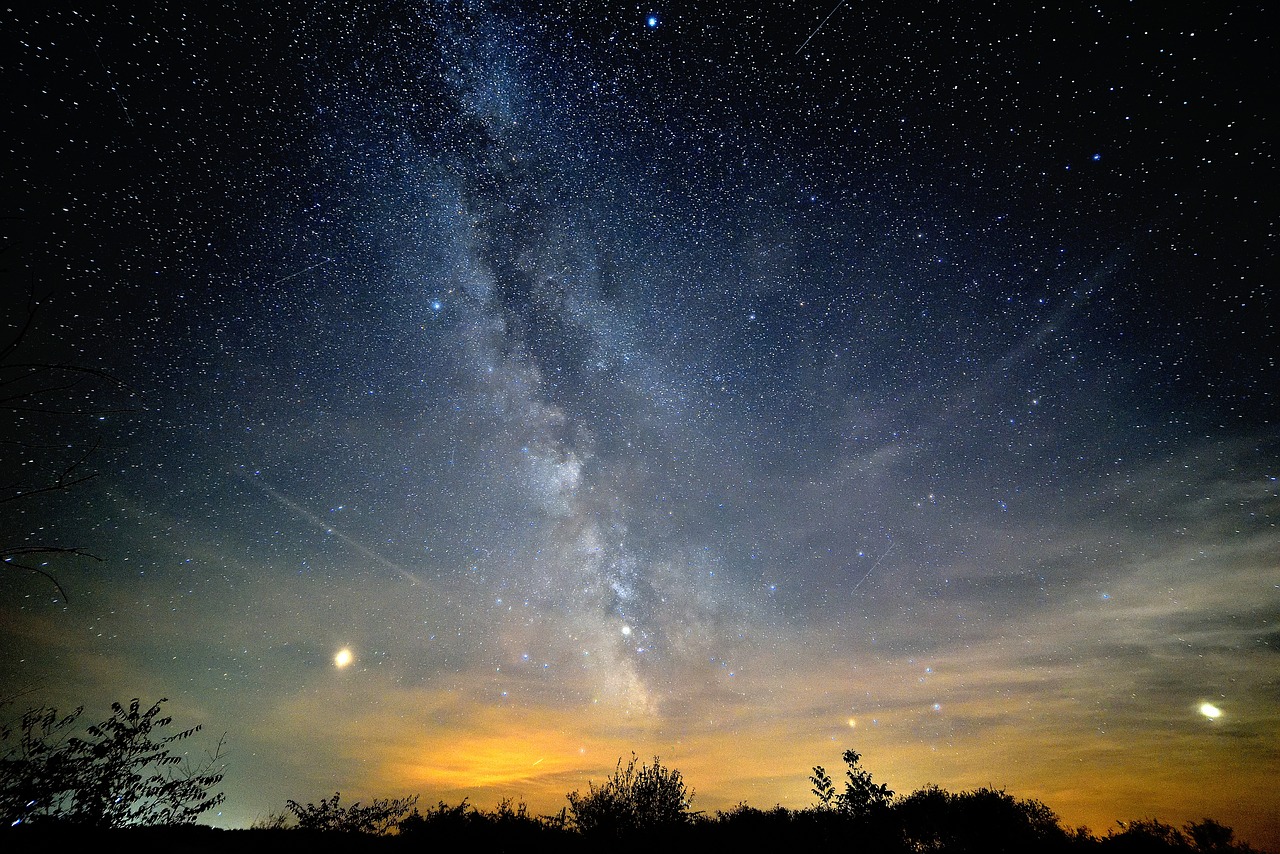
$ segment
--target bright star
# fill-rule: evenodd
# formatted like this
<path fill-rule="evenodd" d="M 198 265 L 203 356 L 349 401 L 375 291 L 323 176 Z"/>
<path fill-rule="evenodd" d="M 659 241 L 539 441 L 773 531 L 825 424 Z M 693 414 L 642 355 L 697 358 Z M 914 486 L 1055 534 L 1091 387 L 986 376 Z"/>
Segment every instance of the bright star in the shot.
<path fill-rule="evenodd" d="M 349 649 L 344 647 L 335 654 L 333 661 L 335 666 L 340 669 L 344 669 L 352 663 L 353 659 L 353 654 Z"/>
<path fill-rule="evenodd" d="M 660 23 L 659 18 L 655 15 L 650 15 L 646 20 L 646 26 L 651 29 L 656 29 Z"/>
<path fill-rule="evenodd" d="M 1205 702 L 1198 708 L 1201 714 L 1210 719 L 1216 719 L 1222 716 L 1222 710 L 1210 703 Z"/>

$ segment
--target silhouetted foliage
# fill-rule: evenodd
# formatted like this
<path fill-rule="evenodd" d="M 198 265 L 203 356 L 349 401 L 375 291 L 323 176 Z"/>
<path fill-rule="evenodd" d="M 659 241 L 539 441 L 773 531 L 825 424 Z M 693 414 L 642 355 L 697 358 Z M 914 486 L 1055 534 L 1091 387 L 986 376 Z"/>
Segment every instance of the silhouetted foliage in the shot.
<path fill-rule="evenodd" d="M 1204 818 L 1201 822 L 1187 824 L 1184 829 L 1195 852 L 1254 852 L 1250 846 L 1235 841 L 1233 829 L 1208 818 Z"/>
<path fill-rule="evenodd" d="M 418 809 L 416 796 L 343 805 L 339 792 L 317 804 L 287 801 L 287 811 L 259 820 L 248 830 L 201 836 L 150 828 L 147 835 L 127 837 L 150 850 L 281 850 L 361 852 L 463 850 L 518 854 L 607 850 L 617 852 L 783 851 L 852 850 L 869 854 L 1056 854 L 1114 852 L 1129 854 L 1259 854 L 1234 838 L 1233 830 L 1209 819 L 1177 828 L 1152 819 L 1123 823 L 1100 840 L 1085 829 L 1067 830 L 1047 805 L 990 787 L 954 793 L 932 784 L 899 798 L 860 766 L 861 755 L 850 749 L 842 754 L 847 767 L 845 791 L 840 792 L 820 765 L 809 778 L 819 803 L 810 809 L 756 808 L 743 803 L 710 816 L 690 810 L 692 795 L 679 771 L 664 767 L 658 759 L 642 765 L 634 755 L 601 784 L 590 782 L 586 793 L 569 793 L 569 806 L 552 816 L 533 816 L 524 803 L 505 798 L 489 813 L 463 802 Z M 30 712 L 22 725 L 28 735 L 5 756 L 5 780 L 13 781 L 15 754 L 44 758 L 24 766 L 27 792 L 45 792 L 40 780 L 68 773 L 62 749 L 78 744 L 68 733 L 79 712 L 65 716 L 43 709 Z M 35 815 L 51 815 L 49 797 L 34 798 L 26 808 L 12 785 L 3 790 L 5 809 L 28 808 L 23 828 L 0 831 L 0 850 L 15 850 L 15 844 L 75 851 L 101 842 L 104 824 L 44 822 L 25 827 Z M 157 707 L 142 713 L 136 702 L 128 711 L 116 706 L 115 725 L 90 728 L 100 736 L 166 725 Z M 169 811 L 191 819 L 199 803 Z M 150 811 L 148 821 L 170 821 L 162 809 Z M 115 802 L 121 808 L 138 800 L 130 795 Z M 138 752 L 141 762 L 155 752 Z M 187 737 L 194 729 L 169 739 Z"/>
<path fill-rule="evenodd" d="M 1234 852 L 1238 854 L 1250 854 L 1256 851 L 1251 846 L 1234 841 L 1234 830 L 1208 818 L 1201 822 L 1188 824 L 1181 830 L 1155 819 L 1146 819 L 1118 823 L 1118 829 L 1113 829 L 1101 842 L 1100 848 L 1108 852 L 1122 852 L 1126 854 L 1164 854 L 1168 852 L 1184 852 L 1188 854 L 1209 854 L 1213 852 Z"/>
<path fill-rule="evenodd" d="M 954 794 L 931 785 L 901 799 L 893 806 L 894 821 L 912 851 L 981 852 L 1065 851 L 1071 839 L 1052 810 L 1039 801 L 1017 799 L 1002 790 L 985 788 Z"/>
<path fill-rule="evenodd" d="M 264 816 L 260 816 L 253 821 L 250 825 L 250 829 L 255 830 L 268 830 L 272 831 L 290 829 L 292 825 L 289 812 L 273 811 Z"/>
<path fill-rule="evenodd" d="M 764 810 L 741 803 L 727 811 L 717 811 L 712 819 L 702 821 L 698 827 L 698 845 L 689 846 L 698 850 L 717 848 L 728 850 L 786 850 L 797 847 L 801 841 L 813 841 L 814 815 L 792 811 L 780 806 Z M 821 817 L 829 819 L 835 815 L 828 812 Z"/>
<path fill-rule="evenodd" d="M 813 774 L 808 778 L 814 787 L 810 790 L 818 800 L 819 809 L 828 809 L 833 808 L 835 795 L 834 784 L 824 767 L 819 765 L 813 767 Z"/>
<path fill-rule="evenodd" d="M 55 821 L 98 828 L 190 823 L 223 801 L 223 793 L 211 793 L 224 776 L 217 767 L 223 743 L 199 767 L 170 751 L 202 729 L 199 725 L 164 737 L 157 732 L 171 724 L 172 718 L 160 716 L 163 698 L 144 711 L 136 698 L 126 707 L 113 702 L 111 717 L 84 730 L 86 737 L 75 736 L 73 728 L 83 709 L 62 716 L 52 708 L 29 709 L 15 727 L 0 728 L 0 739 L 11 743 L 0 762 L 0 810 L 6 826 Z"/>
<path fill-rule="evenodd" d="M 416 808 L 399 822 L 398 829 L 401 834 L 416 835 L 432 834 L 437 836 L 444 835 L 451 838 L 460 836 L 462 832 L 474 825 L 478 812 L 464 800 L 455 806 L 449 806 L 442 801 L 425 813 L 420 813 Z"/>
<path fill-rule="evenodd" d="M 422 813 L 416 809 L 399 824 L 399 835 L 406 840 L 420 841 L 433 847 L 451 850 L 466 845 L 486 851 L 508 851 L 561 850 L 577 838 L 568 827 L 565 809 L 552 816 L 535 816 L 530 814 L 526 804 L 503 798 L 493 812 L 487 813 L 468 805 L 466 801 L 452 807 L 442 802 Z"/>
<path fill-rule="evenodd" d="M 663 767 L 656 756 L 652 765 L 639 765 L 634 753 L 625 768 L 620 758 L 613 776 L 598 786 L 590 781 L 586 795 L 576 791 L 568 794 L 569 810 L 573 827 L 586 834 L 619 837 L 639 832 L 670 828 L 689 823 L 695 814 L 690 810 L 693 792 L 687 788 L 679 771 Z"/>
<path fill-rule="evenodd" d="M 398 826 L 415 806 L 418 799 L 417 795 L 396 799 L 374 799 L 366 807 L 357 802 L 347 806 L 340 805 L 340 792 L 336 792 L 331 799 L 322 799 L 318 805 L 311 803 L 303 805 L 293 800 L 288 800 L 286 806 L 293 814 L 300 830 L 381 835 L 387 833 Z"/>
<path fill-rule="evenodd" d="M 1138 854 L 1146 852 L 1189 852 L 1190 848 L 1185 838 L 1177 828 L 1154 819 L 1144 820 L 1125 822 L 1118 822 L 1118 831 L 1112 830 L 1103 841 L 1105 850 Z"/>
<path fill-rule="evenodd" d="M 951 793 L 931 784 L 900 799 L 894 806 L 894 815 L 910 847 L 922 851 L 938 850 L 949 833 Z"/>
<path fill-rule="evenodd" d="M 843 812 L 856 818 L 867 818 L 885 809 L 891 804 L 894 794 L 886 785 L 874 783 L 870 773 L 860 767 L 860 754 L 850 748 L 841 755 L 847 766 L 846 775 L 845 790 L 836 797 L 836 806 Z M 815 776 L 819 769 L 815 767 Z"/>

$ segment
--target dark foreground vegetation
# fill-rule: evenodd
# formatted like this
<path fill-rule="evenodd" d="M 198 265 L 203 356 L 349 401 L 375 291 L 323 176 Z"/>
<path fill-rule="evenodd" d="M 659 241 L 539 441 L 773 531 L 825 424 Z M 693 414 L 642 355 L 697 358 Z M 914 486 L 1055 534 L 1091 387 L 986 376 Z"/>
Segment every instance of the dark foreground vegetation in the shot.
<path fill-rule="evenodd" d="M 524 804 L 505 800 L 488 812 L 466 803 L 419 808 L 417 796 L 344 804 L 339 793 L 315 803 L 286 802 L 285 808 L 245 830 L 220 830 L 195 824 L 198 817 L 221 802 L 218 750 L 196 767 L 170 753 L 170 748 L 199 732 L 198 726 L 169 736 L 159 734 L 172 722 L 159 711 L 164 700 L 144 710 L 136 699 L 128 707 L 115 705 L 111 717 L 75 736 L 69 733 L 80 712 L 65 717 L 48 708 L 29 711 L 17 726 L 0 729 L 7 749 L 0 759 L 0 851 L 123 850 L 129 852 L 219 851 L 392 852 L 462 851 L 493 852 L 582 851 L 773 851 L 826 850 L 875 854 L 1041 852 L 1177 852 L 1181 854 L 1255 851 L 1234 838 L 1232 830 L 1207 818 L 1179 829 L 1152 819 L 1121 823 L 1100 837 L 1083 828 L 1067 829 L 1046 805 L 989 788 L 953 793 L 932 785 L 899 797 L 863 769 L 857 751 L 844 752 L 845 770 L 839 784 L 819 765 L 809 778 L 816 803 L 805 809 L 737 807 L 709 815 L 693 809 L 693 795 L 679 771 L 665 767 L 656 757 L 651 764 L 620 760 L 611 777 L 567 795 L 567 806 L 551 816 L 531 814 Z"/>

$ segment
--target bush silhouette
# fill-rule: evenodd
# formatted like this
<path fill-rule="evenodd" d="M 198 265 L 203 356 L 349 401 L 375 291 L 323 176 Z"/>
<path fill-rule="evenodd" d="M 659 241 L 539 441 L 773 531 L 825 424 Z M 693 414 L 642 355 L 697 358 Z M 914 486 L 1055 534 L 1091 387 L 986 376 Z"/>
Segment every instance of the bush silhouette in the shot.
<path fill-rule="evenodd" d="M 1184 829 L 1194 851 L 1199 852 L 1254 852 L 1250 846 L 1235 841 L 1233 829 L 1206 817 L 1201 822 L 1187 824 Z"/>
<path fill-rule="evenodd" d="M 336 791 L 332 799 L 322 799 L 318 805 L 310 803 L 304 805 L 292 800 L 287 801 L 287 809 L 293 813 L 297 821 L 297 829 L 304 830 L 382 835 L 397 827 L 415 805 L 418 799 L 416 795 L 399 799 L 375 799 L 366 807 L 357 802 L 347 807 L 340 805 L 340 793 Z"/>
<path fill-rule="evenodd" d="M 842 812 L 856 818 L 867 818 L 887 808 L 892 802 L 894 793 L 885 785 L 875 783 L 870 773 L 859 766 L 861 755 L 850 748 L 841 755 L 847 766 L 844 792 L 835 796 L 835 805 Z M 814 790 L 822 802 L 824 792 L 831 791 L 831 780 L 821 766 L 816 766 L 811 780 L 815 786 Z"/>
<path fill-rule="evenodd" d="M 50 707 L 26 711 L 16 729 L 7 726 L 0 730 L 2 741 L 14 740 L 0 760 L 0 813 L 6 826 L 56 822 L 98 828 L 116 828 L 132 826 L 188 824 L 223 801 L 223 793 L 211 793 L 224 776 L 216 767 L 221 755 L 221 745 L 197 768 L 169 751 L 201 730 L 199 725 L 171 735 L 157 735 L 173 721 L 160 715 L 163 698 L 144 711 L 136 698 L 126 707 L 113 702 L 111 717 L 86 729 L 84 738 L 71 733 L 84 708 L 63 716 Z"/>
<path fill-rule="evenodd" d="M 1220 852 L 1233 852 L 1237 854 L 1251 854 L 1256 850 L 1246 844 L 1236 842 L 1231 828 L 1207 818 L 1201 822 L 1188 824 L 1181 830 L 1155 819 L 1146 819 L 1118 823 L 1119 830 L 1112 830 L 1101 842 L 1101 848 L 1106 851 L 1127 854 L 1164 854 L 1169 851 L 1190 854 L 1216 854 Z"/>
<path fill-rule="evenodd" d="M 1051 809 L 1039 801 L 1018 799 L 1001 790 L 985 788 L 954 794 L 930 785 L 899 800 L 892 808 L 895 822 L 912 850 L 958 852 L 986 852 L 1060 851 L 1069 848 L 1070 838 Z"/>
<path fill-rule="evenodd" d="M 572 826 L 585 834 L 619 837 L 645 831 L 668 829 L 689 823 L 695 814 L 690 811 L 693 792 L 687 788 L 679 771 L 664 767 L 656 756 L 651 765 L 639 765 L 634 753 L 625 768 L 620 758 L 613 775 L 599 786 L 589 781 L 587 794 L 572 792 L 567 795 Z"/>
<path fill-rule="evenodd" d="M 417 836 L 428 835 L 460 842 L 483 820 L 477 810 L 464 800 L 455 806 L 449 806 L 442 801 L 422 814 L 416 807 L 398 823 L 399 833 L 403 836 Z"/>
<path fill-rule="evenodd" d="M 468 805 L 466 800 L 453 807 L 442 802 L 422 813 L 416 809 L 399 823 L 399 836 L 415 845 L 422 844 L 451 851 L 466 846 L 485 851 L 513 851 L 564 850 L 565 845 L 575 840 L 566 826 L 566 810 L 550 817 L 530 815 L 527 804 L 503 798 L 492 812 L 485 812 Z"/>

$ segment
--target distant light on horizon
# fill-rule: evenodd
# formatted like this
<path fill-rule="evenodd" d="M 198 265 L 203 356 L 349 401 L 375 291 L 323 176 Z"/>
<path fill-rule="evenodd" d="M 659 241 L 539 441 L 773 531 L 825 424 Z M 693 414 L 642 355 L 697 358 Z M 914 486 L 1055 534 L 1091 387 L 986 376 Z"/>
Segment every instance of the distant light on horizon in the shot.
<path fill-rule="evenodd" d="M 1222 713 L 1221 709 L 1210 703 L 1205 702 L 1198 708 L 1201 714 L 1210 719 L 1217 719 L 1221 717 Z"/>

